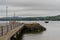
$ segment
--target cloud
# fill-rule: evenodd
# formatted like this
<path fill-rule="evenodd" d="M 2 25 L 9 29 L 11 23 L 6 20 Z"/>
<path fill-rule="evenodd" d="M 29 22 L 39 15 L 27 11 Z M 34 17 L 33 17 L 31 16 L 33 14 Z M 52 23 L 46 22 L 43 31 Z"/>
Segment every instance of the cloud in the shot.
<path fill-rule="evenodd" d="M 46 6 L 44 5 L 49 6 L 49 5 L 52 6 L 56 5 L 56 2 L 58 5 L 58 1 L 57 3 L 56 0 L 7 0 L 7 4 L 9 5 L 16 6 Z M 6 0 L 0 0 L 0 4 L 6 4 Z"/>
<path fill-rule="evenodd" d="M 7 0 L 7 5 L 8 5 L 8 13 L 10 15 L 13 14 L 14 11 L 16 11 L 17 15 L 20 14 L 20 17 L 22 15 L 22 16 L 28 16 L 29 15 L 29 16 L 38 16 L 38 15 L 56 15 L 56 14 L 60 14 L 59 10 L 60 11 L 60 0 Z M 0 0 L 0 14 L 4 16 L 6 12 L 6 0 Z M 3 14 L 2 14 L 3 13 Z M 22 13 L 22 14 L 21 13 Z M 4 15 L 3 14 L 4 14 Z"/>

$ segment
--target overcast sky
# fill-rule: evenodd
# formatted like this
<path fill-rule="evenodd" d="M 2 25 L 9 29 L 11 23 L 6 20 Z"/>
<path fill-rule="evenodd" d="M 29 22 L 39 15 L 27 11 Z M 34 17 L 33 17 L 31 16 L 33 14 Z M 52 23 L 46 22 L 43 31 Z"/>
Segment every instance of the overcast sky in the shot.
<path fill-rule="evenodd" d="M 16 16 L 47 16 L 60 15 L 60 0 L 0 0 L 0 16 L 5 16 L 6 14 L 6 3 L 7 3 L 8 7 L 8 16 L 13 16 L 15 10 Z M 6 2 L 6 1 L 7 1 L 7 2 Z"/>

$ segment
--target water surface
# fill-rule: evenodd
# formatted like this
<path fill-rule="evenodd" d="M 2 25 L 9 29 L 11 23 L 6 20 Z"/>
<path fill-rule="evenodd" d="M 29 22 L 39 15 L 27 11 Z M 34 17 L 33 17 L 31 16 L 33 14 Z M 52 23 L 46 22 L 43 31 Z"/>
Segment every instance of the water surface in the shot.
<path fill-rule="evenodd" d="M 50 22 L 46 24 L 46 23 L 43 22 L 45 21 L 22 21 L 20 22 L 30 23 L 35 22 L 39 23 L 48 29 L 42 33 L 34 34 L 24 34 L 23 39 L 24 40 L 60 40 L 60 21 L 48 21 Z"/>

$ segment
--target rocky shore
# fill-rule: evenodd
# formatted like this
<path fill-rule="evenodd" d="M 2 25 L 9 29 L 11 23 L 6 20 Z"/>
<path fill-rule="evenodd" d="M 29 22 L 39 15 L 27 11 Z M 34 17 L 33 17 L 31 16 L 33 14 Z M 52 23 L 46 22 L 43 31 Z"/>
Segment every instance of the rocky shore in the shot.
<path fill-rule="evenodd" d="M 37 33 L 42 32 L 46 30 L 47 29 L 38 23 L 32 23 L 30 24 L 25 24 L 24 26 L 24 30 L 23 28 L 24 32 L 25 33 Z"/>

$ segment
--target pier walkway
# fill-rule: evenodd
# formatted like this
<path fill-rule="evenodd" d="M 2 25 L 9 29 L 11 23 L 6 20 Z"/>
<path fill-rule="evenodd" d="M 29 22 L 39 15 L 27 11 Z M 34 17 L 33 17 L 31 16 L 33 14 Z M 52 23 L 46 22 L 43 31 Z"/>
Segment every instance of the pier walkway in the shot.
<path fill-rule="evenodd" d="M 19 36 L 19 33 L 23 27 L 25 25 L 23 24 L 14 25 L 17 27 L 13 27 L 13 30 L 11 26 L 11 30 L 9 32 L 8 30 L 8 26 L 7 29 L 7 33 L 4 34 L 3 31 L 4 31 L 2 27 L 1 37 L 0 35 L 0 40 L 12 40 L 13 37 L 16 37 L 17 33 Z"/>

